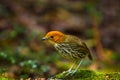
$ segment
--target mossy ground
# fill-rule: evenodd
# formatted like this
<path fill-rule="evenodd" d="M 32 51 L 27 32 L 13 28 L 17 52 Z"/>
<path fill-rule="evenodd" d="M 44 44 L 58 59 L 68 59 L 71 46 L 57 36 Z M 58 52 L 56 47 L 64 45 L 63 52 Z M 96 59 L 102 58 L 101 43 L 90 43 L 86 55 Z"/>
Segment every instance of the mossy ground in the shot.
<path fill-rule="evenodd" d="M 0 80 L 13 80 L 15 79 L 4 77 L 0 76 Z"/>
<path fill-rule="evenodd" d="M 63 80 L 120 80 L 120 72 L 113 72 L 109 73 L 105 72 L 97 72 L 89 70 L 79 70 L 79 71 L 75 73 L 75 74 L 71 76 L 72 75 L 65 76 L 66 73 L 65 72 L 61 73 L 58 74 L 48 79 L 50 80 L 55 79 L 56 80 L 60 80 L 58 79 Z"/>

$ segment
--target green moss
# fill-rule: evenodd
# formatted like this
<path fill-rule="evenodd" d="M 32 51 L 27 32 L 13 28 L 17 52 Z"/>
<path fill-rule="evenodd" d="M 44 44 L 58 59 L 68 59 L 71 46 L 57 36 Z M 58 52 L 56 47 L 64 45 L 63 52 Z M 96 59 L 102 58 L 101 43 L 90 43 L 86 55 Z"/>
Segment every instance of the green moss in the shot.
<path fill-rule="evenodd" d="M 119 80 L 120 78 L 120 72 L 116 72 L 106 73 L 108 72 L 104 73 L 100 73 L 100 71 L 97 75 L 97 79 L 98 78 L 102 80 Z"/>
<path fill-rule="evenodd" d="M 15 80 L 10 78 L 9 78 L 0 76 L 0 80 Z"/>
<path fill-rule="evenodd" d="M 69 80 L 119 80 L 120 78 L 120 72 L 116 72 L 106 73 L 108 72 L 105 73 L 101 72 L 97 72 L 89 70 L 79 70 L 77 73 L 71 76 L 72 75 L 65 76 L 66 72 L 65 71 L 54 76 L 49 79 L 56 79 Z"/>

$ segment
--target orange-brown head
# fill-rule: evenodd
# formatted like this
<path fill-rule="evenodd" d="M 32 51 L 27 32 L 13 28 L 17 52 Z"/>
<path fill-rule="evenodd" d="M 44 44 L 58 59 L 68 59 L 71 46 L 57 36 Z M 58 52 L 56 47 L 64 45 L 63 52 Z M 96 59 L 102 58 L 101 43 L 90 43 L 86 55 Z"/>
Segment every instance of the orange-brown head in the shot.
<path fill-rule="evenodd" d="M 61 33 L 63 32 L 57 31 L 52 31 L 48 32 L 45 36 L 46 37 L 41 38 L 44 40 L 48 40 L 49 42 L 54 44 L 55 43 L 60 43 L 64 41 L 65 39 L 65 34 Z"/>

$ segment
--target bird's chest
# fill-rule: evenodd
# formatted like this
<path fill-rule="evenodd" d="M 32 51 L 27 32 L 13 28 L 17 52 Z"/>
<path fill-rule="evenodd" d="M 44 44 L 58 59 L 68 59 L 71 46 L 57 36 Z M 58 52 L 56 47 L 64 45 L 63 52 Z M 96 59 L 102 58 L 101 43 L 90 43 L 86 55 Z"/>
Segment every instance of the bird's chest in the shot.
<path fill-rule="evenodd" d="M 55 46 L 54 46 L 61 56 L 66 57 L 68 57 L 70 52 L 69 52 L 68 48 L 63 45 L 59 44 L 55 44 Z"/>
<path fill-rule="evenodd" d="M 64 58 L 71 59 L 75 59 L 71 56 L 75 53 L 70 46 L 66 44 L 55 44 L 54 46 L 60 55 L 64 57 Z"/>

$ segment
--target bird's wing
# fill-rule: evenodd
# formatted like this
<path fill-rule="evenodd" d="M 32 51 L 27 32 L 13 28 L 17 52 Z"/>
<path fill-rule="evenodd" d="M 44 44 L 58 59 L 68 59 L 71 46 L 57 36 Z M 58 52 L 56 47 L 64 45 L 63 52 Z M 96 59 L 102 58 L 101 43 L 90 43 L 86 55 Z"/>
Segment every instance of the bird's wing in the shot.
<path fill-rule="evenodd" d="M 72 43 L 64 42 L 62 43 L 61 44 L 60 42 L 59 47 L 65 51 L 63 52 L 70 53 L 68 54 L 72 55 L 72 57 L 80 59 L 78 58 L 84 58 L 88 55 L 86 54 L 89 54 L 89 50 L 84 42 L 83 42 L 80 44 L 75 43 L 71 42 Z"/>

